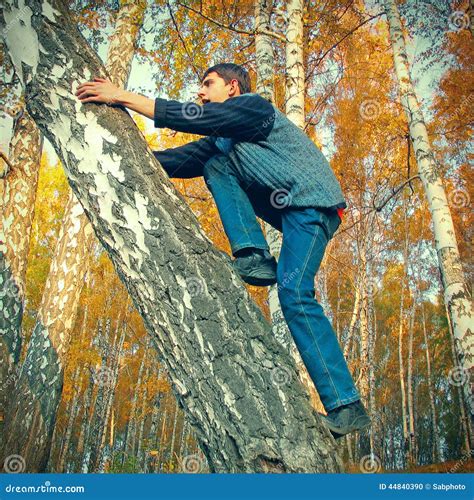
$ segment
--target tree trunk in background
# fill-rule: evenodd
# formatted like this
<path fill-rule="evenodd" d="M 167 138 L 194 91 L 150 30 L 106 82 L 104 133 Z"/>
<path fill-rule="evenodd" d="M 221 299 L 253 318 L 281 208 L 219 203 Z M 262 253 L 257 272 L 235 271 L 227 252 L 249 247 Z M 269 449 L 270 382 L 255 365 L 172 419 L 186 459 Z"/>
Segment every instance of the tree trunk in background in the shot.
<path fill-rule="evenodd" d="M 274 104 L 274 75 L 275 67 L 274 52 L 270 36 L 260 31 L 270 29 L 270 22 L 273 6 L 273 0 L 255 0 L 255 29 L 256 33 L 255 38 L 256 62 L 257 79 L 256 92 Z M 290 351 L 294 351 L 293 341 L 280 307 L 277 290 L 277 286 L 273 285 L 268 290 L 268 297 L 270 314 L 272 325 L 272 329 L 276 339 Z M 264 222 L 266 238 L 271 252 L 278 261 L 281 245 L 281 234 L 269 224 Z"/>
<path fill-rule="evenodd" d="M 286 113 L 291 112 L 289 118 L 300 128 L 304 127 L 304 81 L 303 60 L 303 24 L 302 20 L 303 12 L 302 2 L 298 1 L 287 7 L 286 41 L 287 65 L 287 76 L 286 99 Z M 257 77 L 257 92 L 264 97 L 274 103 L 274 52 L 270 36 L 259 30 L 270 30 L 270 20 L 273 8 L 273 0 L 255 0 L 255 20 L 256 34 L 255 38 Z M 283 346 L 289 350 L 298 366 L 300 378 L 309 393 L 313 407 L 321 407 L 314 385 L 308 373 L 294 342 L 282 313 L 279 301 L 277 285 L 269 287 L 269 306 L 273 333 Z M 269 224 L 265 223 L 265 232 L 271 253 L 278 259 L 280 253 L 282 237 L 280 233 Z M 297 116 L 298 107 L 294 105 L 294 95 L 303 102 L 303 106 L 299 110 L 299 115 Z"/>
<path fill-rule="evenodd" d="M 255 43 L 256 63 L 257 77 L 256 90 L 261 96 L 273 103 L 274 103 L 274 78 L 275 74 L 274 65 L 275 65 L 273 48 L 270 36 L 260 31 L 270 29 L 270 20 L 273 4 L 273 0 L 255 0 Z"/>
<path fill-rule="evenodd" d="M 374 301 L 374 286 L 368 286 L 368 315 L 370 327 L 369 326 L 368 353 L 368 371 L 369 391 L 367 403 L 368 411 L 369 415 L 373 418 L 373 423 L 369 431 L 370 452 L 373 457 L 375 453 L 375 435 L 379 436 L 381 429 L 380 421 L 381 422 L 380 414 L 376 410 L 376 400 L 375 396 L 376 392 L 375 381 L 375 373 L 376 369 L 375 362 L 376 325 Z M 373 269 L 371 265 L 369 269 Z"/>
<path fill-rule="evenodd" d="M 138 431 L 136 439 L 135 453 L 134 454 L 137 460 L 137 463 L 140 463 L 142 454 L 143 444 L 142 440 L 143 440 L 144 427 L 146 419 L 147 400 L 148 394 L 147 382 L 149 381 L 150 366 L 148 365 L 145 373 L 143 385 L 143 391 L 141 397 L 141 402 L 139 416 L 139 422 Z"/>
<path fill-rule="evenodd" d="M 434 157 L 421 109 L 410 76 L 404 38 L 399 14 L 395 0 L 385 0 L 385 10 L 389 26 L 396 75 L 398 80 L 402 105 L 406 114 L 418 167 L 418 171 L 425 190 L 433 222 L 435 242 L 444 290 L 444 299 L 447 306 L 454 334 L 456 346 L 456 367 L 464 381 L 462 385 L 466 404 L 470 411 L 472 419 L 474 415 L 474 400 L 472 396 L 474 380 L 474 342 L 472 333 L 472 302 L 465 280 L 456 239 L 454 227 L 441 176 Z"/>
<path fill-rule="evenodd" d="M 88 449 L 89 436 L 93 415 L 93 407 L 92 403 L 94 390 L 94 384 L 93 373 L 91 367 L 88 367 L 89 375 L 89 382 L 84 395 L 83 407 L 83 411 L 80 424 L 80 429 L 77 444 L 77 453 L 76 472 L 84 472 L 84 469 L 88 463 L 89 447 Z"/>
<path fill-rule="evenodd" d="M 49 455 L 52 435 L 63 384 L 64 363 L 69 345 L 69 335 L 73 328 L 77 312 L 77 306 L 84 279 L 76 275 L 76 271 L 87 254 L 77 254 L 76 249 L 81 248 L 88 235 L 77 231 L 77 219 L 82 212 L 82 207 L 71 195 L 65 210 L 73 216 L 67 219 L 61 228 L 58 243 L 46 283 L 35 326 L 28 347 L 26 357 L 22 365 L 15 391 L 9 407 L 5 424 L 4 457 L 14 454 L 20 455 L 25 459 L 27 471 L 39 471 L 45 469 Z M 60 244 L 65 241 L 65 234 L 70 245 L 66 247 Z M 93 228 L 88 225 L 90 234 Z"/>
<path fill-rule="evenodd" d="M 120 338 L 116 339 L 113 350 L 113 355 L 108 367 L 109 373 L 110 375 L 107 381 L 106 390 L 105 407 L 98 440 L 99 446 L 96 460 L 92 467 L 93 472 L 103 472 L 107 458 L 110 458 L 106 454 L 106 447 L 107 431 L 112 411 L 115 394 L 118 380 L 118 376 L 121 357 L 122 356 L 126 330 L 122 324 L 122 320 L 120 318 L 117 323 L 117 337 L 118 337 L 118 332 L 121 331 Z"/>
<path fill-rule="evenodd" d="M 461 426 L 465 452 L 470 453 L 473 446 L 472 439 L 473 441 L 473 435 L 472 431 L 471 420 L 466 412 L 466 408 L 462 388 L 460 387 L 459 380 L 455 379 L 451 375 L 450 379 L 450 383 L 455 386 L 459 401 L 460 421 Z M 455 340 L 451 322 L 449 316 L 448 311 L 446 311 L 448 319 L 448 326 L 451 344 L 451 350 L 454 364 L 456 361 L 457 353 L 455 344 Z"/>
<path fill-rule="evenodd" d="M 5 425 L 11 438 L 6 439 L 4 455 L 19 454 L 25 459 L 28 471 L 43 471 L 46 465 L 57 411 L 62 391 L 64 364 L 76 315 L 85 275 L 89 265 L 88 255 L 95 239 L 92 227 L 76 197 L 71 190 L 66 208 L 63 225 L 58 241 L 39 312 L 38 318 L 25 360 L 26 369 L 22 369 L 21 375 L 17 385 L 17 397 L 13 398 L 11 412 Z M 108 56 L 110 63 L 107 67 L 112 80 L 120 86 L 125 85 L 131 66 L 134 50 L 134 43 L 146 3 L 140 2 L 135 5 L 131 3 L 124 4 L 119 12 L 114 35 L 111 42 Z"/>
<path fill-rule="evenodd" d="M 73 394 L 69 406 L 68 417 L 66 425 L 66 429 L 63 437 L 58 455 L 56 468 L 55 472 L 64 472 L 65 463 L 68 455 L 69 447 L 72 435 L 74 423 L 77 417 L 79 410 L 79 403 L 82 384 L 82 376 L 83 366 L 79 364 L 75 369 L 72 381 Z M 80 329 L 81 335 L 80 341 L 82 345 L 85 336 L 88 314 L 88 306 L 86 305 L 83 316 Z M 51 455 L 50 457 L 50 464 L 51 462 Z"/>
<path fill-rule="evenodd" d="M 105 329 L 100 328 L 101 335 L 94 339 L 94 343 L 98 343 L 101 357 L 101 362 L 100 367 L 94 367 L 93 379 L 98 388 L 94 406 L 94 411 L 89 433 L 88 453 L 87 472 L 95 472 L 95 468 L 97 464 L 101 441 L 102 430 L 105 424 L 104 424 L 108 394 L 108 390 L 112 375 L 109 365 L 110 353 L 111 353 L 110 338 L 111 322 L 110 318 L 106 318 L 105 323 Z"/>
<path fill-rule="evenodd" d="M 207 458 L 211 471 L 246 472 L 284 471 L 289 472 L 323 472 L 340 470 L 342 465 L 333 451 L 334 441 L 309 403 L 308 397 L 299 381 L 293 360 L 272 336 L 269 325 L 237 276 L 229 260 L 212 245 L 189 208 L 156 160 L 130 116 L 120 108 L 79 102 L 74 93 L 79 82 L 105 74 L 100 61 L 84 40 L 60 1 L 55 1 L 47 16 L 42 13 L 40 0 L 26 0 L 33 12 L 15 7 L 11 1 L 8 16 L 17 16 L 33 44 L 27 56 L 15 51 L 15 65 L 25 68 L 29 96 L 27 109 L 60 155 L 71 185 L 140 313 L 166 367 L 176 396 L 196 431 L 200 445 Z M 275 370 L 287 373 L 283 388 L 274 375 Z M 12 52 L 12 41 L 7 33 L 7 45 Z"/>
<path fill-rule="evenodd" d="M 430 401 L 431 416 L 433 437 L 433 444 L 432 459 L 434 463 L 443 461 L 440 437 L 439 433 L 437 415 L 435 397 L 431 372 L 431 362 L 429 342 L 426 327 L 426 322 L 423 302 L 421 302 L 422 322 L 424 341 L 426 348 L 425 352 L 426 354 L 427 370 L 428 386 Z"/>
<path fill-rule="evenodd" d="M 303 44 L 303 18 L 304 4 L 303 0 L 288 0 L 286 8 L 288 25 L 286 31 L 286 92 L 285 96 L 286 104 L 286 116 L 296 125 L 301 129 L 304 129 L 305 123 L 305 115 L 304 102 L 305 94 Z"/>
<path fill-rule="evenodd" d="M 359 318 L 360 312 L 360 306 L 361 288 L 360 275 L 355 285 L 355 295 L 352 315 L 349 325 L 345 344 L 343 350 L 343 352 L 345 359 L 348 359 L 354 335 L 355 327 Z"/>
<path fill-rule="evenodd" d="M 170 464 L 174 463 L 174 455 L 173 453 L 175 444 L 176 430 L 178 414 L 178 405 L 176 405 L 173 420 L 173 427 L 170 446 L 169 462 Z"/>
<path fill-rule="evenodd" d="M 148 343 L 147 343 L 141 362 L 139 369 L 138 374 L 137 380 L 134 392 L 130 414 L 127 429 L 125 444 L 125 451 L 127 455 L 133 456 L 135 452 L 136 433 L 137 427 L 137 407 L 139 395 L 141 389 L 143 372 L 145 366 L 148 350 Z"/>
<path fill-rule="evenodd" d="M 21 109 L 15 120 L 12 139 L 10 145 L 9 159 L 14 167 L 3 180 L 2 213 L 0 220 L 0 378 L 2 382 L 0 388 L 0 418 L 4 415 L 7 404 L 7 394 L 11 394 L 16 383 L 18 375 L 21 350 L 21 330 L 25 293 L 25 280 L 30 241 L 31 227 L 33 218 L 42 146 L 42 140 L 38 128 L 25 109 Z"/>
<path fill-rule="evenodd" d="M 469 12 L 469 25 L 471 34 L 474 38 L 474 0 L 470 0 L 469 3 L 468 14 Z"/>
<path fill-rule="evenodd" d="M 369 312 L 368 289 L 368 281 L 369 279 L 367 271 L 368 267 L 368 261 L 366 251 L 366 247 L 368 235 L 366 234 L 363 239 L 360 249 L 360 259 L 359 264 L 362 275 L 359 281 L 360 285 L 360 303 L 359 326 L 360 353 L 359 366 L 360 369 L 358 379 L 361 397 L 364 402 L 368 401 L 369 397 Z"/>
<path fill-rule="evenodd" d="M 408 419 L 407 410 L 407 398 L 406 393 L 405 370 L 403 352 L 404 343 L 405 315 L 405 309 L 404 305 L 405 295 L 405 291 L 407 287 L 406 283 L 408 279 L 407 273 L 408 259 L 408 238 L 407 215 L 405 200 L 404 200 L 404 212 L 405 236 L 403 252 L 403 258 L 404 268 L 402 277 L 400 297 L 399 322 L 398 342 L 399 376 L 401 393 L 402 415 L 403 443 L 403 460 L 409 462 L 408 450 L 409 446 Z"/>
<path fill-rule="evenodd" d="M 74 423 L 79 412 L 80 388 L 82 384 L 81 367 L 77 366 L 73 379 L 73 385 L 75 388 L 74 393 L 69 406 L 69 412 L 66 427 L 66 431 L 64 435 L 64 439 L 62 443 L 55 472 L 67 472 L 65 469 L 66 461 L 68 454 Z"/>
<path fill-rule="evenodd" d="M 407 379 L 407 383 L 408 395 L 407 399 L 408 407 L 409 441 L 409 456 L 410 462 L 409 466 L 413 467 L 416 466 L 416 454 L 417 456 L 416 447 L 415 422 L 415 415 L 414 398 L 413 394 L 414 390 L 413 383 L 414 385 L 413 376 L 413 365 L 414 361 L 413 356 L 414 328 L 416 308 L 417 294 L 414 292 L 412 306 L 409 315 L 409 345 Z"/>

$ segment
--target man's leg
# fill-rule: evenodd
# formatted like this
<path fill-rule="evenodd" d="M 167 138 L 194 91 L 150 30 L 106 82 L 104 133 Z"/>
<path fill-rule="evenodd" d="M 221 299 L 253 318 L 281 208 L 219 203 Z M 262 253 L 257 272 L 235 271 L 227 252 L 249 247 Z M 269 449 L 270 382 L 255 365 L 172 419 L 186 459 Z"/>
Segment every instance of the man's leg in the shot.
<path fill-rule="evenodd" d="M 268 245 L 263 234 L 261 227 L 256 218 L 256 214 L 248 197 L 237 178 L 231 162 L 226 155 L 216 155 L 205 164 L 203 172 L 206 183 L 214 198 L 226 234 L 230 242 L 232 254 L 235 256 L 238 251 L 244 248 L 252 247 L 268 251 Z"/>
<path fill-rule="evenodd" d="M 268 286 L 276 282 L 276 260 L 270 255 L 268 245 L 256 216 L 253 206 L 241 184 L 229 158 L 224 155 L 216 155 L 205 164 L 203 174 L 208 187 L 212 194 L 219 212 L 224 229 L 230 243 L 232 254 L 237 258 L 233 263 L 234 267 L 245 282 L 257 286 Z"/>
<path fill-rule="evenodd" d="M 340 223 L 337 214 L 328 215 L 314 208 L 289 208 L 282 211 L 283 227 L 283 240 L 277 272 L 278 282 L 278 292 L 283 314 L 299 351 L 319 394 L 324 407 L 328 411 L 359 400 L 360 396 L 356 388 L 334 331 L 321 306 L 315 298 L 314 279 L 319 268 L 327 245 Z"/>

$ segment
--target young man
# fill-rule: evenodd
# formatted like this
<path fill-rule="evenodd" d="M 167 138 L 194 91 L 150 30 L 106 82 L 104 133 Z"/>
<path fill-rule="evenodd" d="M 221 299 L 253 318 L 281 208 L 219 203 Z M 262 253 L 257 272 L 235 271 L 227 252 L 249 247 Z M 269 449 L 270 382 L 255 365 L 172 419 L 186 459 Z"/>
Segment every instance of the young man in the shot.
<path fill-rule="evenodd" d="M 207 136 L 184 146 L 153 152 L 170 177 L 185 178 L 204 176 L 215 201 L 235 259 L 232 263 L 243 280 L 250 284 L 264 286 L 278 283 L 278 294 L 283 314 L 304 362 L 326 409 L 325 422 L 335 437 L 368 427 L 370 422 L 346 363 L 334 331 L 321 306 L 315 299 L 314 280 L 328 243 L 341 223 L 340 215 L 346 206 L 339 184 L 325 157 L 309 138 L 271 103 L 251 91 L 248 73 L 243 67 L 228 62 L 210 67 L 204 75 L 198 95 L 203 106 L 158 98 L 154 100 L 118 88 L 109 81 L 98 78 L 78 86 L 77 95 L 82 102 L 103 102 L 123 105 L 154 120 L 155 126 Z M 272 256 L 256 216 L 262 218 L 284 234 L 278 266 Z"/>

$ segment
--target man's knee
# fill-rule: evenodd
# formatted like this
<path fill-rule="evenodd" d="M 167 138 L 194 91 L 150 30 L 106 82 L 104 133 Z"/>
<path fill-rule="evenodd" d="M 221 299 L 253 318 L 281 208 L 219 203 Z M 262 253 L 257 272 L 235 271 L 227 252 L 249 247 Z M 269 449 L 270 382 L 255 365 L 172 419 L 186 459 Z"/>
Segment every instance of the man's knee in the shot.
<path fill-rule="evenodd" d="M 277 291 L 283 314 L 292 310 L 298 305 L 299 301 L 300 290 L 298 284 L 299 269 L 297 268 L 290 271 L 287 270 L 283 271 L 278 265 L 277 270 Z"/>

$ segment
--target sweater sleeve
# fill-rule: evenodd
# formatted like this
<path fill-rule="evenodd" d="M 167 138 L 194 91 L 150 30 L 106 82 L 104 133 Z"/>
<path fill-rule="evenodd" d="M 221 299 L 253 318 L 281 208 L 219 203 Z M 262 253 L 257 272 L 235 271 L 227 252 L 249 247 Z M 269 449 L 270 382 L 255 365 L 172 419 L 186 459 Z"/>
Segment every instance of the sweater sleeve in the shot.
<path fill-rule="evenodd" d="M 266 138 L 272 129 L 275 117 L 275 111 L 271 103 L 257 94 L 244 94 L 228 99 L 222 103 L 216 102 L 209 102 L 202 106 L 191 102 L 181 102 L 159 98 L 155 98 L 154 119 L 155 127 L 166 127 L 178 131 L 203 135 L 230 138 L 240 141 L 255 142 Z"/>
<path fill-rule="evenodd" d="M 166 171 L 169 177 L 174 178 L 191 178 L 198 177 L 203 175 L 203 168 L 206 162 L 213 156 L 220 152 L 215 143 L 215 137 L 206 137 L 175 148 L 169 148 L 162 151 L 153 151 L 154 155 Z"/>

